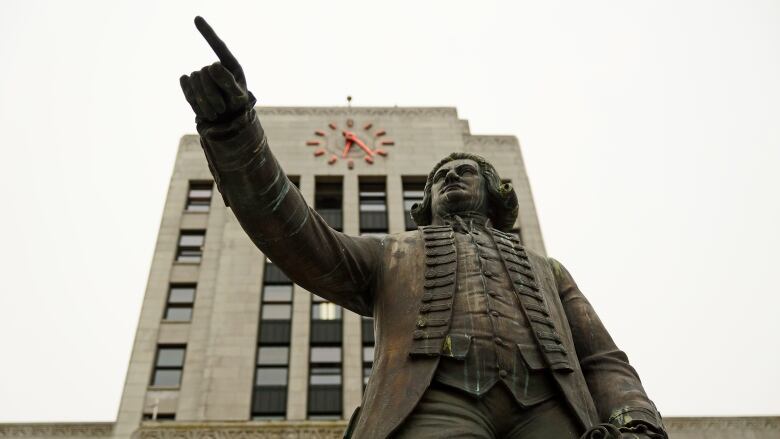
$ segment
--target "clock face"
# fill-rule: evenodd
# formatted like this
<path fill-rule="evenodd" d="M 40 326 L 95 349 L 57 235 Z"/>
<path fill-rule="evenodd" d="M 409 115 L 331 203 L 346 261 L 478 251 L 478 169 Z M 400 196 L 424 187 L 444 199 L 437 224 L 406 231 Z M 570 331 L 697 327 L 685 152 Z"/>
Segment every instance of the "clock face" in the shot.
<path fill-rule="evenodd" d="M 343 161 L 349 169 L 353 169 L 356 161 L 362 161 L 372 166 L 375 161 L 388 155 L 387 147 L 395 146 L 395 142 L 386 136 L 386 131 L 377 127 L 370 121 L 359 124 L 350 118 L 340 123 L 331 121 L 326 128 L 314 131 L 314 137 L 307 141 L 306 145 L 312 148 L 314 157 L 323 157 L 330 166 Z"/>

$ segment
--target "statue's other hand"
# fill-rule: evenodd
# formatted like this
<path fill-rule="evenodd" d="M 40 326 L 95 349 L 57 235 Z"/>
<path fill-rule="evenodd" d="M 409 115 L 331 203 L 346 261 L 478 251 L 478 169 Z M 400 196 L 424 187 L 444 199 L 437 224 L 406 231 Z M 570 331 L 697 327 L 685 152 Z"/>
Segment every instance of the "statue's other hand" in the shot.
<path fill-rule="evenodd" d="M 195 20 L 195 25 L 220 60 L 193 73 L 180 76 L 180 84 L 185 97 L 195 113 L 197 123 L 205 122 L 216 123 L 229 120 L 238 114 L 252 108 L 254 100 L 247 88 L 245 76 L 242 68 L 225 44 L 216 34 L 212 28 L 202 17 L 198 16 Z"/>

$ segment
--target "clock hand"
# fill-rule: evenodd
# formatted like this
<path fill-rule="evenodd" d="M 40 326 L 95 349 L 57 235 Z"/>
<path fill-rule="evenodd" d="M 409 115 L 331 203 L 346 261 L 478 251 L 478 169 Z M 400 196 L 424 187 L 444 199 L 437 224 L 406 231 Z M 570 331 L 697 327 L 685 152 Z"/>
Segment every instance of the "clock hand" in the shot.
<path fill-rule="evenodd" d="M 370 156 L 374 155 L 373 151 L 365 145 L 365 143 L 360 140 L 354 133 L 348 131 L 344 133 L 345 138 L 355 143 L 362 149 Z"/>
<path fill-rule="evenodd" d="M 364 144 L 360 139 L 356 138 L 354 138 L 354 142 L 370 156 L 374 155 L 373 151 Z"/>
<path fill-rule="evenodd" d="M 349 151 L 353 143 L 353 141 L 351 138 L 347 137 L 342 155 L 343 158 L 346 158 Z"/>

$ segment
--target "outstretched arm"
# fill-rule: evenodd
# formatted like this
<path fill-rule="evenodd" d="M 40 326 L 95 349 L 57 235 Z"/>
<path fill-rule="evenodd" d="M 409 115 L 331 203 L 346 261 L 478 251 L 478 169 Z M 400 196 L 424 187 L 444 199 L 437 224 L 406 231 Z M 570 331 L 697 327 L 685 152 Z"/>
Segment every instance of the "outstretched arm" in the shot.
<path fill-rule="evenodd" d="M 588 301 L 579 289 L 568 271 L 556 260 L 550 259 L 559 293 L 569 324 L 582 371 L 598 412 L 601 421 L 612 424 L 627 433 L 622 437 L 630 437 L 628 431 L 647 431 L 643 437 L 666 437 L 661 417 L 651 400 L 647 397 L 636 371 L 629 363 L 626 354 L 618 348 Z"/>
<path fill-rule="evenodd" d="M 379 268 L 381 244 L 376 239 L 347 236 L 330 228 L 318 214 L 308 207 L 297 188 L 289 181 L 271 152 L 264 131 L 254 111 L 255 98 L 247 88 L 244 72 L 236 59 L 203 18 L 196 16 L 195 25 L 221 61 L 180 78 L 181 87 L 196 116 L 197 127 L 210 169 L 220 192 L 253 242 L 294 281 L 308 290 L 360 314 L 371 315 L 374 279 Z"/>

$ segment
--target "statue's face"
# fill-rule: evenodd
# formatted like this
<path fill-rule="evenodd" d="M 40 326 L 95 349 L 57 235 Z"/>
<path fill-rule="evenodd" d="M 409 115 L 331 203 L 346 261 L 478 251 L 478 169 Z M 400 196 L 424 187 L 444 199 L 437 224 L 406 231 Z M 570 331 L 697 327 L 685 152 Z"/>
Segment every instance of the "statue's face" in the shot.
<path fill-rule="evenodd" d="M 434 175 L 431 190 L 432 208 L 433 214 L 441 217 L 460 212 L 477 212 L 487 215 L 487 194 L 484 180 L 480 172 L 479 165 L 472 159 L 458 159 L 446 163 L 440 167 Z"/>

